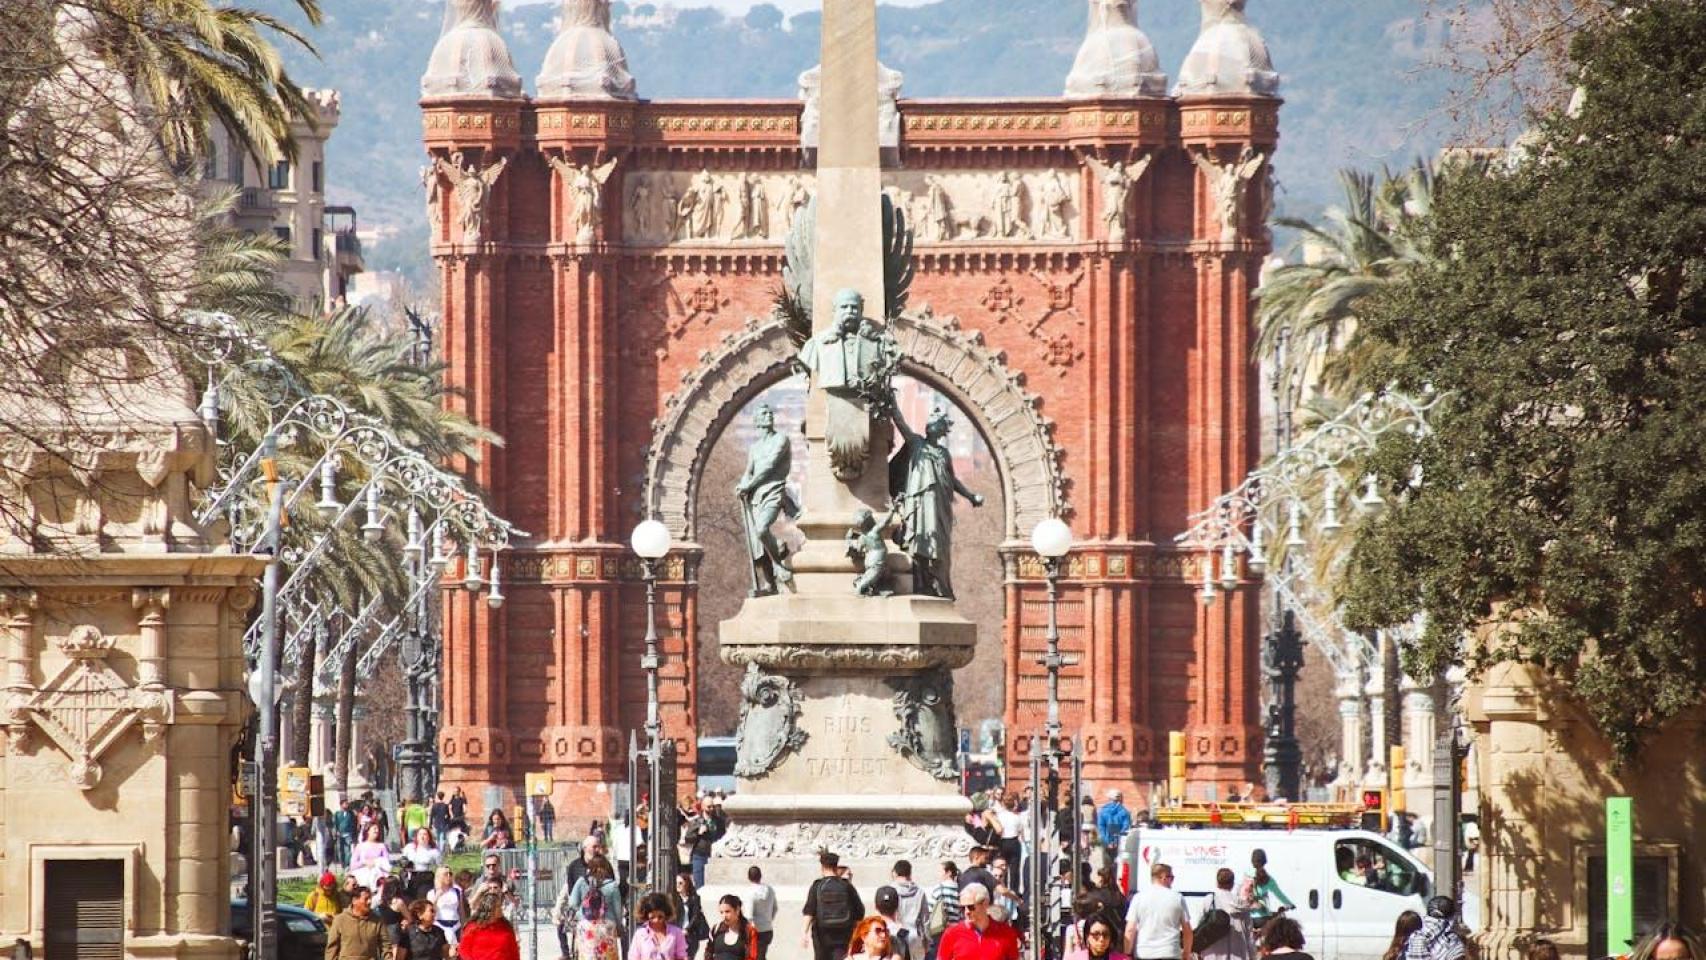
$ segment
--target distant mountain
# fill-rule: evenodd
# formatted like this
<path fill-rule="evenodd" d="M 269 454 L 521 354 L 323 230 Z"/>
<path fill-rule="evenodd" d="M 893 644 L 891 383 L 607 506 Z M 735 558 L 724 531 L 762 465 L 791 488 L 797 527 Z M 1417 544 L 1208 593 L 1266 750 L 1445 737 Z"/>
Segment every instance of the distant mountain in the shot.
<path fill-rule="evenodd" d="M 1416 0 L 1360 0 L 1356 3 L 1305 4 L 1256 1 L 1249 16 L 1265 35 L 1283 78 L 1278 213 L 1311 216 L 1336 198 L 1335 170 L 1344 165 L 1404 164 L 1438 146 L 1424 121 L 1443 97 L 1444 78 L 1420 69 L 1428 46 L 1418 34 Z M 328 187 L 335 201 L 357 206 L 364 226 L 394 227 L 397 236 L 368 251 L 370 269 L 403 269 L 418 279 L 426 279 L 425 228 L 418 174 L 422 160 L 417 85 L 441 26 L 444 4 L 427 0 L 323 0 L 328 22 L 313 35 L 322 59 L 295 52 L 288 57 L 298 82 L 343 91 L 343 119 L 330 144 Z M 881 57 L 905 74 L 904 97 L 1058 96 L 1084 32 L 1087 6 L 1078 0 L 943 0 L 925 6 L 881 9 Z M 709 8 L 681 9 L 662 4 L 617 2 L 617 32 L 645 98 L 793 97 L 797 74 L 818 61 L 820 14 L 787 16 L 768 3 L 736 17 Z M 1140 5 L 1141 25 L 1158 48 L 1164 69 L 1175 75 L 1197 32 L 1200 8 L 1189 0 L 1148 0 Z M 530 88 L 552 38 L 557 4 L 539 3 L 505 9 L 503 26 L 513 56 Z M 288 15 L 282 0 L 266 0 L 259 5 Z"/>

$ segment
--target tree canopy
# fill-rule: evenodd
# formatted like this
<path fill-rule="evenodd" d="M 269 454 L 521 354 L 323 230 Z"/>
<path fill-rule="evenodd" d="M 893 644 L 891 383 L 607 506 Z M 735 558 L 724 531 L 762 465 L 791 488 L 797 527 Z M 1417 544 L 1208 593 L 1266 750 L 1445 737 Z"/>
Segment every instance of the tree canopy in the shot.
<path fill-rule="evenodd" d="M 1387 437 L 1373 462 L 1394 506 L 1359 535 L 1343 583 L 1349 622 L 1360 628 L 1395 626 L 1424 615 L 1424 636 L 1406 652 L 1412 672 L 1430 672 L 1462 658 L 1475 667 L 1514 659 L 1536 664 L 1571 688 L 1615 745 L 1627 756 L 1668 719 L 1706 701 L 1706 346 L 1700 340 L 1706 317 L 1706 6 L 1684 0 L 1650 0 L 1580 34 L 1573 46 L 1580 109 L 1544 120 L 1518 161 L 1485 178 L 1468 178 L 1438 198 L 1427 224 L 1438 258 L 1407 272 L 1362 309 L 1358 334 L 1380 343 L 1369 378 L 1411 392 L 1429 387 L 1446 392 L 1427 437 Z M 1426 482 L 1410 483 L 1417 462 Z"/>

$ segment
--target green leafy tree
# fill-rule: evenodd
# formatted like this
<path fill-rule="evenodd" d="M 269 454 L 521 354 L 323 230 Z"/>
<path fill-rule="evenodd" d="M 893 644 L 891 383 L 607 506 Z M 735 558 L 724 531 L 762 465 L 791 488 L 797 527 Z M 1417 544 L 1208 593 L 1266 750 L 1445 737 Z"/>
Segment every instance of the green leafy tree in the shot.
<path fill-rule="evenodd" d="M 1427 673 L 1464 658 L 1474 667 L 1515 660 L 1536 665 L 1572 689 L 1615 746 L 1628 756 L 1669 718 L 1706 701 L 1706 373 L 1706 8 L 1684 0 L 1650 0 L 1580 35 L 1572 48 L 1584 97 L 1577 112 L 1545 119 L 1524 162 L 1441 195 L 1428 223 L 1433 248 L 1449 254 L 1408 273 L 1362 310 L 1360 334 L 1385 346 L 1368 375 L 1410 391 L 1429 383 L 1447 393 L 1425 438 L 1389 437 L 1374 459 L 1393 508 L 1362 529 L 1344 583 L 1349 621 L 1364 628 L 1399 625 L 1424 614 L 1426 631 L 1407 653 L 1408 668 Z M 1410 486 L 1412 465 L 1420 464 L 1426 482 Z"/>

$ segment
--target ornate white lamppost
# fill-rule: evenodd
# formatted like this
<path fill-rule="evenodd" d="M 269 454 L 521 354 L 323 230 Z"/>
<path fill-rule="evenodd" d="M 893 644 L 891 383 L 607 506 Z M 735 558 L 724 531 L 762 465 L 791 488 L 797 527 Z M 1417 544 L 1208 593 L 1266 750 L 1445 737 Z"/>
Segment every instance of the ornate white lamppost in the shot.
<path fill-rule="evenodd" d="M 665 890 L 673 871 L 664 869 L 674 850 L 674 799 L 666 796 L 665 764 L 673 762 L 673 751 L 664 750 L 660 713 L 659 677 L 661 654 L 656 623 L 656 589 L 658 562 L 668 554 L 673 539 L 666 525 L 649 518 L 636 526 L 630 537 L 630 546 L 639 558 L 646 592 L 646 613 L 645 652 L 641 661 L 647 677 L 646 751 L 651 809 L 650 825 L 647 835 L 647 881 L 652 890 Z M 637 805 L 631 797 L 630 808 Z M 630 823 L 635 819 L 631 808 Z"/>

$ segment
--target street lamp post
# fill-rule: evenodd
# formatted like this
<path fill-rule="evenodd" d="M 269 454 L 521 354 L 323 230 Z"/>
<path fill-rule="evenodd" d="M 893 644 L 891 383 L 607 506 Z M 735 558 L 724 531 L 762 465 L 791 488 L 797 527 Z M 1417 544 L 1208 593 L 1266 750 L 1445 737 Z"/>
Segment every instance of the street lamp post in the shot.
<path fill-rule="evenodd" d="M 1294 613 L 1289 609 L 1282 611 L 1280 627 L 1266 638 L 1264 672 L 1270 685 L 1270 703 L 1264 750 L 1264 766 L 1269 794 L 1295 802 L 1302 800 L 1300 779 L 1301 751 L 1295 733 L 1295 690 L 1297 677 L 1304 663 L 1303 636 L 1296 627 Z"/>
<path fill-rule="evenodd" d="M 1058 621 L 1058 587 L 1061 559 L 1071 550 L 1072 538 L 1070 528 L 1058 518 L 1048 518 L 1036 524 L 1032 536 L 1032 546 L 1043 560 L 1046 580 L 1048 616 L 1046 637 L 1047 651 L 1039 660 L 1048 673 L 1048 696 L 1045 732 L 1050 756 L 1058 756 L 1060 749 L 1059 673 L 1061 668 L 1073 661 L 1061 654 Z"/>
<path fill-rule="evenodd" d="M 1076 658 L 1061 654 L 1058 619 L 1060 563 L 1072 547 L 1071 529 L 1058 518 L 1050 517 L 1039 522 L 1032 532 L 1032 547 L 1043 560 L 1047 593 L 1046 652 L 1038 659 L 1047 672 L 1047 710 L 1045 724 L 1045 745 L 1041 760 L 1047 767 L 1047 786 L 1046 801 L 1040 793 L 1034 765 L 1032 789 L 1032 866 L 1028 883 L 1036 957 L 1043 956 L 1044 913 L 1048 904 L 1049 865 L 1044 850 L 1044 817 L 1051 824 L 1059 802 L 1059 767 L 1062 756 L 1059 682 L 1061 668 L 1077 663 Z M 1078 876 L 1078 845 L 1074 836 L 1071 844 L 1073 877 Z M 1033 753 L 1038 742 L 1032 737 Z"/>
<path fill-rule="evenodd" d="M 640 560 L 646 595 L 646 627 L 642 665 L 647 677 L 647 710 L 645 724 L 651 805 L 651 818 L 647 838 L 647 884 L 654 890 L 665 890 L 668 878 L 661 873 L 673 838 L 665 836 L 665 825 L 672 819 L 665 815 L 664 805 L 673 801 L 662 796 L 664 789 L 662 735 L 660 712 L 659 673 L 661 666 L 661 654 L 656 623 L 656 598 L 657 564 L 669 551 L 672 539 L 668 528 L 659 521 L 647 519 L 635 528 L 630 539 L 631 547 Z"/>
<path fill-rule="evenodd" d="M 399 659 L 406 680 L 408 699 L 406 710 L 406 740 L 401 746 L 399 761 L 402 773 L 402 796 L 430 799 L 433 786 L 434 751 L 432 747 L 434 736 L 430 728 L 432 676 L 437 666 L 437 647 L 428 625 L 422 624 L 406 633 L 400 646 Z"/>
<path fill-rule="evenodd" d="M 277 680 L 276 669 L 279 583 L 281 572 L 281 535 L 284 505 L 290 486 L 277 478 L 277 439 L 269 433 L 262 447 L 260 465 L 271 493 L 261 548 L 269 554 L 263 578 L 262 637 L 250 694 L 258 710 L 256 740 L 254 745 L 255 787 L 251 800 L 253 816 L 249 870 L 253 935 L 256 960 L 277 960 L 275 904 L 277 879 L 274 855 L 276 822 L 274 785 L 276 781 L 277 735 Z"/>

